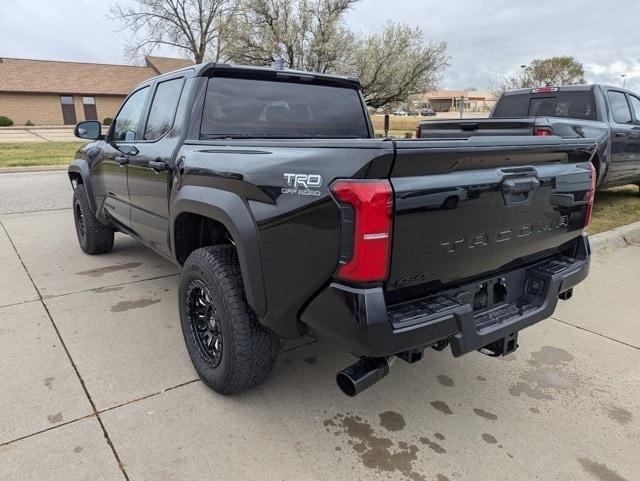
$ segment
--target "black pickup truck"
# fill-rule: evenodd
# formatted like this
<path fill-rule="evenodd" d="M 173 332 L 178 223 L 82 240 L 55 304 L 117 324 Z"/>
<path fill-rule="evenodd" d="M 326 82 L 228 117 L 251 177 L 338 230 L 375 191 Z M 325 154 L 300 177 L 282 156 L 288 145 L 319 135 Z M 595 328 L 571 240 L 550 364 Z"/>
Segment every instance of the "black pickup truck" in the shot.
<path fill-rule="evenodd" d="M 558 87 L 546 87 L 508 91 L 502 94 L 488 119 L 474 119 L 434 121 L 421 121 L 416 130 L 416 136 L 420 138 L 458 138 L 474 136 L 509 135 L 559 136 L 565 138 L 592 138 L 598 142 L 598 148 L 593 160 L 597 173 L 597 188 L 605 188 L 628 184 L 640 184 L 640 96 L 630 91 L 617 87 L 602 85 L 577 85 Z"/>
<path fill-rule="evenodd" d="M 588 275 L 590 250 L 584 229 L 590 219 L 595 179 L 591 162 L 594 140 L 527 136 L 437 140 L 376 140 L 357 79 L 269 68 L 243 67 L 208 63 L 156 77 L 138 86 L 126 99 L 105 136 L 98 121 L 78 123 L 75 135 L 94 141 L 80 148 L 68 171 L 74 191 L 73 212 L 79 245 L 86 254 L 103 254 L 111 251 L 116 230 L 130 235 L 181 267 L 178 308 L 186 346 L 197 372 L 208 386 L 221 393 L 234 393 L 260 384 L 274 367 L 281 340 L 308 336 L 332 339 L 361 359 L 336 375 L 343 392 L 353 396 L 385 375 L 392 357 L 415 363 L 429 346 L 440 350 L 449 345 L 455 357 L 475 350 L 503 356 L 517 349 L 517 332 L 553 314 L 558 298 L 569 299 L 573 287 Z"/>

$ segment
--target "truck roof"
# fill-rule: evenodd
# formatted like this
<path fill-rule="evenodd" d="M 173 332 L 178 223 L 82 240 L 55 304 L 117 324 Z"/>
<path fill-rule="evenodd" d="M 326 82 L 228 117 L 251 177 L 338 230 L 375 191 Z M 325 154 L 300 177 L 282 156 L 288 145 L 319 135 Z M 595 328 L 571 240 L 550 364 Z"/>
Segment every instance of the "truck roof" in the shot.
<path fill-rule="evenodd" d="M 579 85 L 557 86 L 549 86 L 549 88 L 558 89 L 554 91 L 585 91 L 592 90 L 599 84 L 587 84 L 583 85 Z M 546 87 L 533 87 L 531 88 L 524 88 L 512 90 L 505 91 L 502 95 L 511 95 L 530 94 L 534 90 L 538 88 L 543 89 Z"/>
<path fill-rule="evenodd" d="M 214 72 L 225 73 L 229 74 L 235 72 L 243 76 L 268 77 L 273 76 L 277 76 L 312 80 L 355 88 L 360 88 L 360 83 L 358 78 L 354 76 L 344 76 L 322 73 L 264 66 L 256 66 L 231 64 L 211 62 L 206 62 L 165 73 L 151 78 L 140 84 L 141 85 L 169 76 L 173 75 L 178 72 L 193 70 L 196 77 L 206 77 L 213 76 Z"/>
<path fill-rule="evenodd" d="M 613 89 L 631 93 L 633 92 L 625 88 L 618 86 L 606 84 L 592 83 L 594 84 L 565 85 L 567 86 L 549 86 L 551 89 L 558 89 L 553 91 L 587 91 L 597 89 L 595 88 Z M 521 89 L 509 90 L 504 92 L 503 95 L 508 96 L 512 95 L 529 94 L 536 88 L 523 88 Z M 544 87 L 536 87 L 539 88 L 546 88 Z"/>

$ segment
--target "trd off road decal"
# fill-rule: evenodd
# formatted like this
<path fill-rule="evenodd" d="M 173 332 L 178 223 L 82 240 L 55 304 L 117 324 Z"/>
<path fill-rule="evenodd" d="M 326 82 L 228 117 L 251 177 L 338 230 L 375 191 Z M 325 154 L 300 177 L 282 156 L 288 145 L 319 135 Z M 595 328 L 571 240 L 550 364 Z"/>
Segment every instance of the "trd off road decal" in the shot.
<path fill-rule="evenodd" d="M 286 182 L 287 187 L 283 187 L 280 191 L 284 194 L 289 194 L 309 196 L 321 196 L 321 191 L 316 189 L 321 188 L 323 180 L 321 176 L 317 174 L 284 173 L 283 175 Z"/>

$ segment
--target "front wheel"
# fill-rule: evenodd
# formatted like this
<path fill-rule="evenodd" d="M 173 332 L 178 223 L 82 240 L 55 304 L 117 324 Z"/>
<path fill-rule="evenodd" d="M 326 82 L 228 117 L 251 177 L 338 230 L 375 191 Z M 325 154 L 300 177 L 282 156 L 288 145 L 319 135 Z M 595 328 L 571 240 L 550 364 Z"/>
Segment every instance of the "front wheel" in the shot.
<path fill-rule="evenodd" d="M 185 263 L 181 274 L 179 292 L 179 310 L 182 330 L 189 355 L 198 374 L 205 384 L 218 393 L 229 394 L 240 392 L 254 387 L 262 383 L 273 369 L 278 355 L 279 342 L 277 337 L 259 324 L 252 310 L 245 300 L 243 284 L 235 247 L 226 245 L 200 248 L 191 253 Z"/>
<path fill-rule="evenodd" d="M 86 191 L 83 186 L 79 185 L 74 189 L 73 202 L 73 208 L 74 222 L 77 236 L 80 246 L 85 253 L 92 255 L 106 253 L 112 250 L 114 242 L 114 232 L 112 228 L 99 222 L 90 207 Z"/>

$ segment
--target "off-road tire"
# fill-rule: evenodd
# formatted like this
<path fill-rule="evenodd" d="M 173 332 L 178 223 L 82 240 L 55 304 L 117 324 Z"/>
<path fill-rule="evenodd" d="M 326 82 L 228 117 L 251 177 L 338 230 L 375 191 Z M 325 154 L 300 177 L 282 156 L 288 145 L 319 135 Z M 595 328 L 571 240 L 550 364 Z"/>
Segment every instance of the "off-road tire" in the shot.
<path fill-rule="evenodd" d="M 110 226 L 100 223 L 92 212 L 86 192 L 82 185 L 78 185 L 74 190 L 73 201 L 73 214 L 77 237 L 81 248 L 86 254 L 93 255 L 106 253 L 112 250 L 114 242 L 114 231 Z"/>
<path fill-rule="evenodd" d="M 280 345 L 278 337 L 259 324 L 245 297 L 242 277 L 235 248 L 229 245 L 200 248 L 192 252 L 184 264 L 181 275 L 179 290 L 179 311 L 182 329 L 187 349 L 195 369 L 204 383 L 216 392 L 223 394 L 232 394 L 250 389 L 264 382 L 275 365 Z M 202 286 L 202 282 L 207 287 L 216 320 L 212 321 L 221 331 L 221 354 L 216 358 L 208 353 L 199 334 L 190 301 L 193 286 Z"/>

